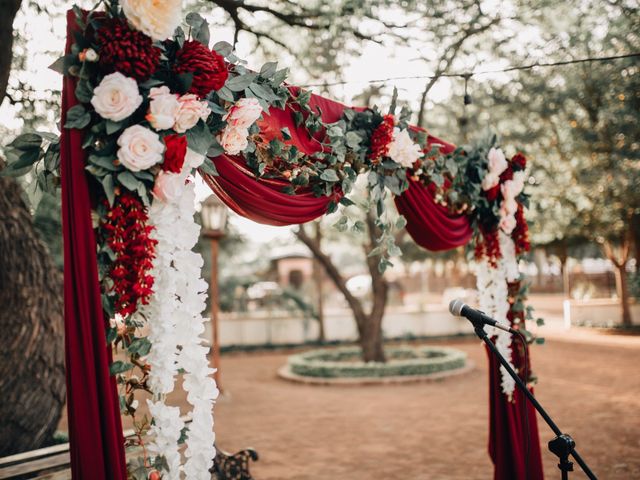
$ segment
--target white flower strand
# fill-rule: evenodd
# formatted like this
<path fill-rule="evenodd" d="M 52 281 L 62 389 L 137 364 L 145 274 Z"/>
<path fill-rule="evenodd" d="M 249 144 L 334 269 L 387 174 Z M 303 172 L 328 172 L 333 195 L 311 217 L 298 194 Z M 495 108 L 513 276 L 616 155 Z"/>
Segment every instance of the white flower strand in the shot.
<path fill-rule="evenodd" d="M 500 323 L 509 326 L 509 321 L 507 317 L 510 307 L 508 300 L 508 282 L 513 282 L 519 278 L 519 274 L 514 241 L 500 230 L 499 237 L 501 256 L 496 267 L 491 266 L 486 258 L 480 261 L 477 270 L 477 289 L 479 293 L 479 308 Z M 506 358 L 512 367 L 512 343 L 511 334 L 489 326 L 484 326 L 485 330 L 489 336 L 495 337 L 495 344 L 500 353 Z M 511 399 L 515 388 L 515 382 L 508 373 L 505 368 L 500 366 L 502 392 Z"/>
<path fill-rule="evenodd" d="M 155 436 L 149 451 L 166 457 L 170 468 L 168 479 L 180 479 L 180 460 L 178 441 L 184 424 L 179 416 L 179 409 L 164 405 L 164 396 L 173 390 L 178 368 L 185 370 L 183 387 L 187 394 L 187 401 L 193 407 L 185 451 L 187 459 L 183 469 L 187 479 L 208 479 L 215 454 L 212 409 L 218 393 L 207 358 L 208 348 L 202 345 L 205 320 L 200 313 L 205 309 L 207 284 L 201 277 L 202 257 L 192 251 L 199 237 L 200 227 L 194 222 L 195 204 L 195 188 L 193 182 L 184 186 L 182 194 L 168 200 L 155 199 L 149 211 L 150 223 L 156 226 L 153 235 L 158 241 L 153 273 L 155 278 L 154 293 L 145 311 L 149 321 L 149 336 L 152 346 L 148 359 L 151 365 L 150 386 L 154 393 L 154 402 L 148 403 L 155 422 L 152 432 Z"/>

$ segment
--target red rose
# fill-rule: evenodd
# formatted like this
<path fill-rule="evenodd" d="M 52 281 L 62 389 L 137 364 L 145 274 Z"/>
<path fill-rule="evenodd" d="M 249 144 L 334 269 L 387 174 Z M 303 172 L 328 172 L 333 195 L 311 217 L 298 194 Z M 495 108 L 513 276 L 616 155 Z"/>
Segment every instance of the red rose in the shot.
<path fill-rule="evenodd" d="M 527 160 L 525 156 L 521 153 L 517 153 L 511 160 L 511 162 L 515 170 L 524 170 L 526 167 Z"/>
<path fill-rule="evenodd" d="M 512 180 L 514 172 L 511 166 L 509 166 L 500 176 L 500 183 L 503 183 L 508 180 Z"/>
<path fill-rule="evenodd" d="M 498 195 L 500 192 L 500 185 L 499 184 L 484 192 L 486 196 L 489 201 L 493 201 L 497 199 Z"/>
<path fill-rule="evenodd" d="M 100 67 L 106 72 L 118 71 L 127 76 L 132 77 L 139 81 L 147 81 L 156 70 L 160 62 L 160 49 L 154 46 L 152 39 L 143 33 L 130 28 L 126 20 L 119 19 L 108 20 L 98 30 L 96 36 L 96 42 L 98 46 Z"/>
<path fill-rule="evenodd" d="M 206 46 L 197 41 L 189 40 L 184 43 L 183 48 L 178 51 L 176 55 L 176 62 L 174 69 L 174 74 L 189 73 L 193 73 L 193 79 L 189 91 L 204 99 L 212 90 L 218 90 L 223 87 L 228 77 L 228 72 L 225 63 L 224 58 L 216 52 L 208 49 Z"/>
<path fill-rule="evenodd" d="M 182 135 L 173 134 L 164 137 L 164 141 L 166 146 L 162 167 L 163 171 L 167 172 L 180 173 L 182 169 L 187 151 L 187 141 L 186 136 Z"/>

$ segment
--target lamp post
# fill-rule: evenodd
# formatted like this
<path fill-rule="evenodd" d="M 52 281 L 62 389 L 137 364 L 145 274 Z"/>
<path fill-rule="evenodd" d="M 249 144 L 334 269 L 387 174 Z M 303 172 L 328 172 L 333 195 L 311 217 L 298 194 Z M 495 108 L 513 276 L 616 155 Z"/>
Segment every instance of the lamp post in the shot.
<path fill-rule="evenodd" d="M 219 241 L 225 234 L 228 210 L 225 204 L 212 194 L 203 203 L 201 212 L 203 228 L 203 235 L 211 240 L 211 270 L 210 293 L 210 302 L 212 337 L 212 359 L 215 370 L 214 376 L 219 392 L 223 391 L 220 379 L 220 354 L 218 329 L 219 315 L 218 261 L 218 253 Z"/>

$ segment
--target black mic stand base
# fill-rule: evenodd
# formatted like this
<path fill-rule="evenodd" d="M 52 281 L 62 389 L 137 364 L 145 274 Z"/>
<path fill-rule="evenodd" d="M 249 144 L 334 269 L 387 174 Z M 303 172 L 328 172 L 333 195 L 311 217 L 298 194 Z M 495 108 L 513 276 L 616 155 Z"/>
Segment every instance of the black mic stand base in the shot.
<path fill-rule="evenodd" d="M 548 447 L 551 452 L 559 458 L 558 468 L 560 469 L 562 480 L 568 480 L 568 472 L 573 471 L 573 463 L 569 460 L 569 456 L 572 456 L 580 466 L 590 480 L 597 480 L 597 478 L 575 449 L 575 442 L 571 436 L 564 434 L 550 417 L 522 380 L 516 373 L 485 332 L 482 324 L 472 322 L 477 336 L 485 343 L 514 380 L 516 384 L 528 401 L 530 401 L 541 416 L 556 435 L 556 437 L 548 443 Z"/>

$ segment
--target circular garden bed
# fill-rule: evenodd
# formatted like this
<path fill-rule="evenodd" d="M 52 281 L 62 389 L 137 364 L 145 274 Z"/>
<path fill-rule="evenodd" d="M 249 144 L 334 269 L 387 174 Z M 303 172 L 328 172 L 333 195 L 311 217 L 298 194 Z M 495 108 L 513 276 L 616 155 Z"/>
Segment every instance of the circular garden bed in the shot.
<path fill-rule="evenodd" d="M 334 349 L 324 349 L 314 350 L 290 356 L 287 365 L 280 369 L 279 375 L 286 379 L 311 383 L 379 383 L 412 381 L 434 379 L 468 371 L 472 368 L 464 352 L 453 348 L 428 346 L 420 347 L 385 347 L 386 363 L 376 362 L 362 362 L 361 351 L 359 347 L 346 347 Z"/>

